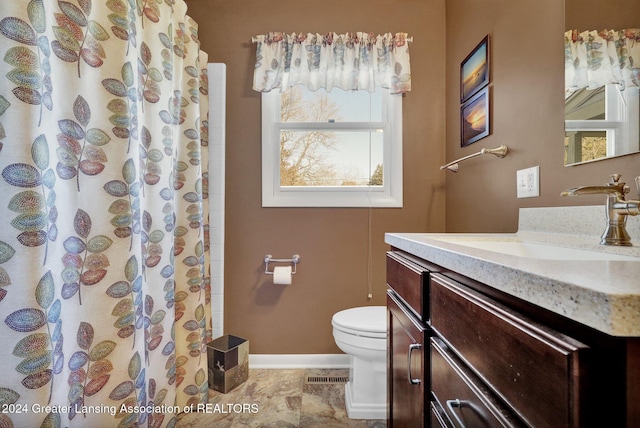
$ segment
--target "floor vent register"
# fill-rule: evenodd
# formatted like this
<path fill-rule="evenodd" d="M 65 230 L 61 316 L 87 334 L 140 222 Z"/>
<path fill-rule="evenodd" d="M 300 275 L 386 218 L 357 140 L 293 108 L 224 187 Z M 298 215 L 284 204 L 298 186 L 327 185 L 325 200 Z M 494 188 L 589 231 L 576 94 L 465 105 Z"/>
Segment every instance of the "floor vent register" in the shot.
<path fill-rule="evenodd" d="M 347 383 L 349 380 L 348 376 L 305 376 L 305 384 L 340 384 Z"/>

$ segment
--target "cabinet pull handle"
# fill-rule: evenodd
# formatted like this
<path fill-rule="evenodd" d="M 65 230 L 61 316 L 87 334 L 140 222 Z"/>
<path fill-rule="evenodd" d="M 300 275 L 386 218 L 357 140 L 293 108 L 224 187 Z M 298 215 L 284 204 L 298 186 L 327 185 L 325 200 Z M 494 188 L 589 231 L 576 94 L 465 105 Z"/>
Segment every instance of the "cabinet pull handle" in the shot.
<path fill-rule="evenodd" d="M 458 399 L 453 399 L 455 400 L 448 400 L 447 399 L 446 404 L 450 411 L 453 416 L 458 424 L 460 428 L 465 428 L 465 425 L 455 410 L 463 407 L 463 401 L 462 401 Z"/>
<path fill-rule="evenodd" d="M 487 419 L 482 409 L 478 408 L 473 402 L 457 399 L 447 400 L 446 404 L 448 408 L 458 424 L 460 428 L 465 428 L 466 426 L 461 419 L 456 409 L 468 408 L 473 412 L 478 419 L 482 421 L 484 426 L 490 426 L 490 423 Z"/>
<path fill-rule="evenodd" d="M 409 383 L 413 385 L 417 385 L 421 383 L 421 379 L 419 378 L 413 378 L 411 371 L 412 350 L 417 349 L 421 349 L 423 345 L 414 343 L 415 344 L 410 344 L 408 348 L 408 359 L 407 363 L 408 371 L 408 377 Z"/>

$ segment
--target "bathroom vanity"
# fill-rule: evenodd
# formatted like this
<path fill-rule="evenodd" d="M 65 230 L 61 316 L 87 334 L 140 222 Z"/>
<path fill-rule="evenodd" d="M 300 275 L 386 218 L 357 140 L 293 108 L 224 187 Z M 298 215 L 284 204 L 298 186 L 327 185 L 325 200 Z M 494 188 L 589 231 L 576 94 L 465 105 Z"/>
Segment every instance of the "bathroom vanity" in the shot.
<path fill-rule="evenodd" d="M 605 248 L 597 244 L 603 207 L 570 207 L 560 214 L 557 208 L 522 209 L 517 234 L 387 234 L 385 239 L 392 249 L 387 253 L 388 315 L 388 427 L 478 427 L 523 426 L 546 427 L 640 427 L 640 248 Z M 582 219 L 577 226 L 568 228 L 558 223 L 571 222 L 572 215 Z M 630 233 L 640 245 L 640 227 L 634 224 Z M 592 231 L 589 218 L 597 225 Z"/>

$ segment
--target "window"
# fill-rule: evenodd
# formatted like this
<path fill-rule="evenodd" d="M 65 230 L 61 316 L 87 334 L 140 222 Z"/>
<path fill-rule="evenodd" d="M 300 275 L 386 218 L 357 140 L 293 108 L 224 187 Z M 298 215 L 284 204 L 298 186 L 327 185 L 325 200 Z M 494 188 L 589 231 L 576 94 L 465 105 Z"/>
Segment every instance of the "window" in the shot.
<path fill-rule="evenodd" d="M 390 95 L 388 90 L 379 88 L 377 92 L 334 90 L 330 92 L 320 90 L 312 92 L 301 86 L 295 86 L 284 93 L 274 91 L 262 93 L 262 206 L 270 207 L 402 207 L 402 95 Z"/>
<path fill-rule="evenodd" d="M 565 165 L 601 159 L 637 151 L 640 137 L 638 128 L 639 104 L 638 87 L 632 87 L 623 90 L 616 84 L 610 84 L 591 90 L 583 88 L 571 93 L 567 94 L 565 101 Z"/>

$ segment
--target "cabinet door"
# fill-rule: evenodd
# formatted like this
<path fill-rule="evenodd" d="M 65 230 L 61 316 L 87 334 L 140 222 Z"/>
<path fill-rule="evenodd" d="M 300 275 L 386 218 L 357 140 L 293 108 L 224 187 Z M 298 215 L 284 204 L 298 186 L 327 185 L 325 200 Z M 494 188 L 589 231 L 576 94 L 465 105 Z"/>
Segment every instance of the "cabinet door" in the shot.
<path fill-rule="evenodd" d="M 425 422 L 425 409 L 427 409 L 425 397 L 425 385 L 429 385 L 427 373 L 428 365 L 425 358 L 428 354 L 424 347 L 424 328 L 411 312 L 398 300 L 393 291 L 389 290 L 387 298 L 389 337 L 388 335 L 388 398 L 389 402 L 388 415 L 388 426 L 395 428 L 411 427 L 412 428 L 428 426 Z"/>

